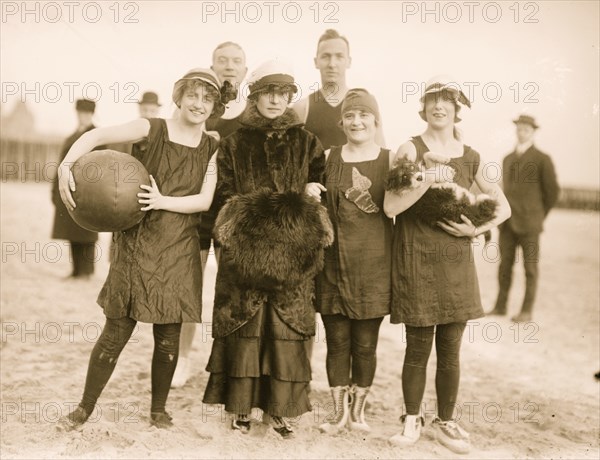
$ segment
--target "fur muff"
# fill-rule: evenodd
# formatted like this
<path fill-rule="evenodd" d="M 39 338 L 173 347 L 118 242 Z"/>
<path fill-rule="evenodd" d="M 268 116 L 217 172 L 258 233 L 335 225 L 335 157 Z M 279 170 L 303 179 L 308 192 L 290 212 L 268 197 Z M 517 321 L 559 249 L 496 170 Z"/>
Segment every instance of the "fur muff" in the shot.
<path fill-rule="evenodd" d="M 496 215 L 498 205 L 497 201 L 488 196 L 483 194 L 476 196 L 456 183 L 448 182 L 433 184 L 423 196 L 406 211 L 432 227 L 437 227 L 437 223 L 446 220 L 462 223 L 461 214 L 465 216 L 477 227 L 491 221 Z M 400 159 L 389 172 L 386 181 L 386 191 L 400 192 L 418 187 L 423 179 L 423 174 L 418 164 L 406 159 Z M 486 244 L 491 239 L 490 231 L 484 233 Z"/>
<path fill-rule="evenodd" d="M 233 266 L 240 282 L 255 289 L 272 290 L 289 289 L 316 275 L 323 267 L 324 248 L 333 243 L 333 228 L 325 207 L 304 193 L 292 192 L 275 192 L 265 189 L 245 194 L 237 195 L 228 200 L 217 216 L 214 233 L 217 239 L 230 254 Z"/>

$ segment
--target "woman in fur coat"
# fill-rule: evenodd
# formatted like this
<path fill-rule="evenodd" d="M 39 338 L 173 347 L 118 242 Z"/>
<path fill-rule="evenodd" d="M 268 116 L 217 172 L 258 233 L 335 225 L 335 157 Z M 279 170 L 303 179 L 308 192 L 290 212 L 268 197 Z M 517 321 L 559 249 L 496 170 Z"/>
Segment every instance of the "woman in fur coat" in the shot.
<path fill-rule="evenodd" d="M 315 315 L 313 303 L 313 277 L 322 266 L 322 242 L 332 237 L 332 232 L 314 215 L 321 214 L 319 202 L 325 163 L 323 150 L 316 136 L 303 129 L 296 113 L 287 106 L 297 89 L 291 72 L 281 62 L 269 61 L 258 68 L 250 77 L 248 104 L 240 119 L 242 128 L 222 140 L 217 160 L 218 178 L 216 198 L 221 209 L 215 227 L 215 236 L 223 246 L 216 284 L 213 317 L 213 346 L 207 369 L 211 373 L 203 400 L 206 404 L 224 404 L 226 411 L 236 414 L 231 427 L 246 434 L 250 429 L 250 415 L 252 408 L 257 407 L 270 417 L 274 430 L 284 438 L 293 437 L 293 430 L 286 419 L 299 416 L 311 409 L 307 391 L 311 376 L 310 363 L 305 350 L 305 342 L 315 334 Z M 286 228 L 267 224 L 282 209 L 297 214 Z M 261 251 L 250 252 L 247 244 L 261 245 L 269 262 L 265 267 L 253 256 Z M 234 240 L 231 236 L 233 227 L 246 229 L 246 236 Z M 268 228 L 262 238 L 252 232 Z M 293 273 L 295 268 L 298 276 L 283 275 L 278 280 L 278 273 Z M 240 269 L 241 262 L 246 263 L 244 271 Z M 296 266 L 289 260 L 297 258 Z"/>

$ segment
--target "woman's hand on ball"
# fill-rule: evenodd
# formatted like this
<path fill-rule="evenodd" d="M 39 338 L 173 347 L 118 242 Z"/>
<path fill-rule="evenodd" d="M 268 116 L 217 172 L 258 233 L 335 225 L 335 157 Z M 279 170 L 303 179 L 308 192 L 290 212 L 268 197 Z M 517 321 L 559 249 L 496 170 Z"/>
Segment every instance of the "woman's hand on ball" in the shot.
<path fill-rule="evenodd" d="M 58 181 L 59 191 L 61 199 L 69 211 L 73 211 L 75 209 L 76 205 L 71 193 L 76 191 L 75 182 L 71 171 L 68 165 L 62 164 L 61 165 L 58 171 Z"/>
<path fill-rule="evenodd" d="M 152 175 L 150 177 L 151 185 L 140 185 L 140 189 L 141 188 L 147 191 L 147 193 L 143 193 L 141 192 L 136 195 L 140 198 L 138 202 L 146 206 L 141 208 L 142 211 L 157 210 L 163 209 L 162 205 L 165 197 L 161 194 L 159 189 Z"/>

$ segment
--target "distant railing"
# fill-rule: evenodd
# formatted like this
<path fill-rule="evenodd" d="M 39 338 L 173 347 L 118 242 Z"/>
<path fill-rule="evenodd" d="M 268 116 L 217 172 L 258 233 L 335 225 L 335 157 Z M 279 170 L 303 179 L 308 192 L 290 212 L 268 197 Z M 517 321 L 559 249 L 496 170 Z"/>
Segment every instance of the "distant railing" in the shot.
<path fill-rule="evenodd" d="M 59 162 L 63 142 L 33 141 L 29 141 L 14 139 L 0 138 L 0 160 L 1 172 L 0 174 L 2 182 L 42 182 L 40 181 L 52 182 L 56 176 L 57 169 Z M 130 153 L 131 148 L 131 144 L 115 144 L 107 147 L 111 149 Z"/>
<path fill-rule="evenodd" d="M 62 145 L 60 142 L 28 141 L 0 138 L 0 154 L 1 178 L 2 182 L 12 181 L 29 182 L 40 182 L 44 181 L 51 182 L 55 178 Z"/>
<path fill-rule="evenodd" d="M 600 211 L 600 190 L 596 189 L 570 188 L 562 188 L 557 205 L 558 208 L 573 209 L 587 210 Z"/>
<path fill-rule="evenodd" d="M 26 182 L 45 181 L 50 182 L 55 178 L 62 142 L 26 141 L 0 138 L 0 148 L 1 178 L 2 182 L 13 181 Z M 556 207 L 562 208 L 600 211 L 600 189 L 563 187 Z M 121 151 L 128 151 L 127 145 L 111 145 L 110 148 Z"/>

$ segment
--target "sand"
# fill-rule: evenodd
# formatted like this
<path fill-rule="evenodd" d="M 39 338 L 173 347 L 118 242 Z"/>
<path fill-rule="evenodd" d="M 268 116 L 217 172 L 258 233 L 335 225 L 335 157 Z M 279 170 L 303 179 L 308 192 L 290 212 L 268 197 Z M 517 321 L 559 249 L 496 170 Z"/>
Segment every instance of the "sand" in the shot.
<path fill-rule="evenodd" d="M 81 397 L 89 355 L 105 319 L 95 300 L 108 270 L 108 235 L 102 233 L 98 248 L 102 251 L 94 277 L 87 281 L 64 281 L 70 270 L 68 243 L 49 239 L 53 216 L 49 183 L 1 183 L 1 235 L 2 247 L 1 286 L 1 458 L 599 458 L 600 417 L 599 384 L 592 375 L 600 369 L 599 316 L 599 213 L 559 210 L 550 213 L 542 239 L 541 278 L 533 323 L 514 325 L 508 318 L 518 312 L 524 284 L 523 269 L 517 266 L 508 317 L 488 317 L 470 322 L 464 336 L 458 411 L 461 425 L 471 434 L 473 449 L 469 455 L 459 456 L 436 443 L 427 424 L 420 442 L 406 450 L 389 445 L 387 439 L 397 432 L 402 411 L 401 371 L 405 348 L 404 327 L 383 322 L 378 350 L 378 367 L 366 417 L 373 430 L 367 435 L 346 431 L 334 436 L 321 434 L 317 427 L 331 409 L 325 370 L 326 347 L 322 324 L 318 327 L 313 359 L 312 401 L 315 409 L 295 422 L 297 439 L 284 442 L 268 427 L 257 420 L 248 436 L 230 430 L 228 416 L 220 406 L 206 406 L 200 402 L 208 376 L 204 369 L 211 349 L 210 325 L 216 263 L 210 257 L 205 280 L 203 324 L 198 326 L 191 358 L 194 372 L 185 387 L 171 391 L 168 406 L 176 426 L 166 431 L 149 426 L 151 352 L 153 344 L 151 326 L 142 323 L 126 347 L 90 421 L 81 430 L 65 433 L 56 429 L 56 419 L 68 413 Z M 481 243 L 475 250 L 484 308 L 491 310 L 497 290 L 497 234 L 484 252 Z M 424 406 L 428 425 L 435 412 L 435 351 L 430 360 Z"/>

